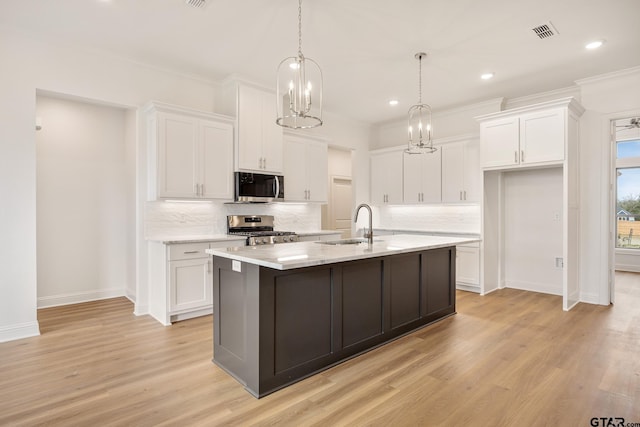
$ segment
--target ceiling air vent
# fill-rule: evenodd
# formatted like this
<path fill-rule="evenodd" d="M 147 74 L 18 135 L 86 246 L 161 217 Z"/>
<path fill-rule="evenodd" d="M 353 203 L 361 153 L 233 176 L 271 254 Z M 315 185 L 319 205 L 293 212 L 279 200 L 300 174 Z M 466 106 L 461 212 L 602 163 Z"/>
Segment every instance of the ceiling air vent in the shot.
<path fill-rule="evenodd" d="M 538 26 L 532 29 L 533 32 L 541 39 L 543 39 L 548 38 L 557 34 L 559 34 L 557 30 L 550 21 L 546 23 Z"/>
<path fill-rule="evenodd" d="M 206 4 L 206 0 L 185 0 L 185 2 L 186 4 L 195 8 L 203 8 Z"/>

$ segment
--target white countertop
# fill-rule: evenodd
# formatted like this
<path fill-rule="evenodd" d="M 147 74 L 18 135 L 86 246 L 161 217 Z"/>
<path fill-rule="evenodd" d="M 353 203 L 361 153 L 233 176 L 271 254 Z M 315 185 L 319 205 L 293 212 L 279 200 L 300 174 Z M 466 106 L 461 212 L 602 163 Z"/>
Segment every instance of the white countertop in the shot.
<path fill-rule="evenodd" d="M 215 235 L 183 235 L 149 236 L 145 240 L 161 242 L 165 244 L 184 243 L 212 242 L 213 241 L 217 242 L 232 241 L 243 241 L 247 238 L 243 236 L 232 236 L 225 234 L 219 234 Z"/>
<path fill-rule="evenodd" d="M 374 236 L 374 243 L 370 246 L 366 243 L 343 245 L 329 245 L 316 242 L 309 242 L 287 243 L 273 245 L 207 249 L 208 254 L 279 270 L 284 270 L 342 262 L 405 253 L 451 246 L 479 241 L 477 238 L 462 238 L 439 236 L 401 235 Z"/>
<path fill-rule="evenodd" d="M 337 234 L 339 235 L 343 232 L 336 230 L 317 230 L 315 231 L 297 231 L 296 234 L 300 236 L 306 236 L 325 235 L 330 235 Z"/>
<path fill-rule="evenodd" d="M 453 231 L 441 230 L 436 231 L 428 230 L 412 230 L 404 229 L 378 228 L 374 227 L 374 236 L 376 230 L 387 232 L 392 232 L 402 234 L 406 233 L 411 234 L 429 235 L 436 236 L 468 237 L 473 238 L 480 238 L 480 232 Z"/>

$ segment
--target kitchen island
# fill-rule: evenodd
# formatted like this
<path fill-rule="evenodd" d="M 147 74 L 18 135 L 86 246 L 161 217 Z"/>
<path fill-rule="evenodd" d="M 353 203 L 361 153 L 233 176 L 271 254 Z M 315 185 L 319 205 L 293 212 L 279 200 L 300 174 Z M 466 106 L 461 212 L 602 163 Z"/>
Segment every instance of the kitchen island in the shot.
<path fill-rule="evenodd" d="M 373 243 L 336 244 L 332 242 L 304 242 L 262 246 L 208 249 L 207 253 L 213 255 L 214 362 L 236 378 L 254 396 L 261 397 L 306 377 L 455 313 L 455 245 L 472 242 L 478 239 L 435 236 L 394 235 L 376 237 Z"/>

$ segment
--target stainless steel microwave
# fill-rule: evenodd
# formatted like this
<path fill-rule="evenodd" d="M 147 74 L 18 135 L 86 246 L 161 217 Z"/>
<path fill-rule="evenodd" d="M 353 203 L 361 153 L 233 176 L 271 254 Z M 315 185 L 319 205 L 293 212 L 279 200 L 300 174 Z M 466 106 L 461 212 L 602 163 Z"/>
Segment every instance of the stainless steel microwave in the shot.
<path fill-rule="evenodd" d="M 283 176 L 279 175 L 260 174 L 256 173 L 239 172 L 235 172 L 235 201 L 240 202 L 261 202 L 284 201 L 284 181 Z"/>

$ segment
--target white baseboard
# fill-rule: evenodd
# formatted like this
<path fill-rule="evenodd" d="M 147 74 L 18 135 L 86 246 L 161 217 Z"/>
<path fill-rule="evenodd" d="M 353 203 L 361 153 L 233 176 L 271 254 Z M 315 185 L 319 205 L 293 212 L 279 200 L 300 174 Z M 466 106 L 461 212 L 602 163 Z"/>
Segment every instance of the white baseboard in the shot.
<path fill-rule="evenodd" d="M 464 283 L 457 283 L 456 285 L 456 289 L 459 290 L 467 291 L 476 293 L 480 293 L 480 289 L 479 285 L 472 285 Z"/>
<path fill-rule="evenodd" d="M 616 271 L 635 272 L 640 272 L 640 265 L 628 264 L 620 264 L 616 263 L 615 268 Z"/>
<path fill-rule="evenodd" d="M 134 315 L 138 316 L 145 315 L 149 314 L 149 306 L 145 304 L 139 304 L 135 303 L 134 308 Z"/>
<path fill-rule="evenodd" d="M 600 304 L 599 298 L 598 294 L 581 292 L 580 295 L 580 302 L 598 305 Z"/>
<path fill-rule="evenodd" d="M 556 286 L 545 284 L 532 282 L 516 281 L 510 281 L 504 284 L 509 288 L 529 291 L 549 294 L 562 296 L 562 287 L 559 291 Z"/>
<path fill-rule="evenodd" d="M 0 327 L 0 342 L 4 342 L 16 340 L 40 335 L 39 326 L 38 321 L 19 324 L 11 325 Z"/>
<path fill-rule="evenodd" d="M 71 293 L 42 297 L 38 297 L 37 304 L 38 308 L 45 308 L 71 304 L 75 304 L 80 303 L 104 299 L 126 296 L 124 288 L 113 288 L 111 289 L 85 292 Z"/>

